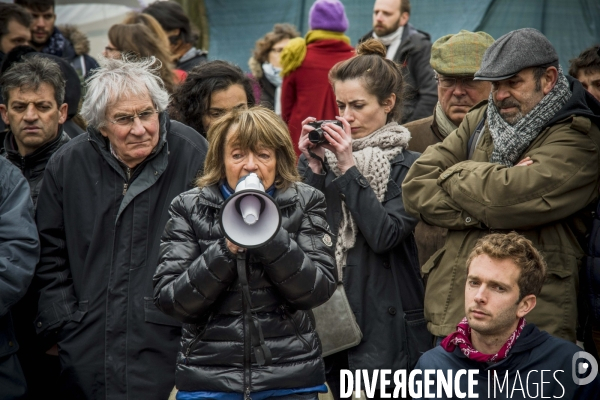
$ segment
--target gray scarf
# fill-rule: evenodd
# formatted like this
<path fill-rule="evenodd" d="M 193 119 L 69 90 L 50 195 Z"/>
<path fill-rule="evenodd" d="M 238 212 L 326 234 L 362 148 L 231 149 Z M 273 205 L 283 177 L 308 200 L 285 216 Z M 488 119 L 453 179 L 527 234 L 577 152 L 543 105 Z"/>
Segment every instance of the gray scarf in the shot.
<path fill-rule="evenodd" d="M 391 167 L 390 162 L 407 147 L 410 139 L 410 132 L 404 127 L 392 121 L 364 138 L 352 140 L 353 157 L 358 171 L 366 178 L 380 203 L 384 199 L 388 184 Z M 357 226 L 346 204 L 342 201 L 342 218 L 338 230 L 338 239 L 336 245 L 335 254 L 338 271 L 339 281 L 341 281 L 348 250 L 354 247 L 358 230 Z M 325 154 L 327 162 L 336 176 L 341 175 L 335 154 L 326 149 Z"/>
<path fill-rule="evenodd" d="M 494 149 L 489 162 L 503 164 L 511 168 L 529 145 L 538 135 L 543 127 L 566 103 L 572 94 L 567 80 L 563 73 L 562 68 L 558 69 L 558 81 L 552 90 L 526 115 L 514 125 L 510 125 L 502 118 L 493 102 L 493 92 L 490 93 L 487 114 L 488 124 L 494 144 Z"/>

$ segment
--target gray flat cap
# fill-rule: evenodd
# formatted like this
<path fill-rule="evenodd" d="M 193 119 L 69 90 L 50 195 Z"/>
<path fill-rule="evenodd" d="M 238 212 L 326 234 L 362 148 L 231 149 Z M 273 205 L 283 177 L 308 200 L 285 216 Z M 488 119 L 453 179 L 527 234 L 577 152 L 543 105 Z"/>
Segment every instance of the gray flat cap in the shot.
<path fill-rule="evenodd" d="M 495 81 L 507 79 L 517 74 L 522 70 L 530 67 L 541 66 L 558 65 L 558 55 L 552 44 L 542 33 L 535 29 L 531 28 L 524 28 L 509 32 L 496 40 L 484 53 L 480 68 L 474 75 L 474 80 Z"/>

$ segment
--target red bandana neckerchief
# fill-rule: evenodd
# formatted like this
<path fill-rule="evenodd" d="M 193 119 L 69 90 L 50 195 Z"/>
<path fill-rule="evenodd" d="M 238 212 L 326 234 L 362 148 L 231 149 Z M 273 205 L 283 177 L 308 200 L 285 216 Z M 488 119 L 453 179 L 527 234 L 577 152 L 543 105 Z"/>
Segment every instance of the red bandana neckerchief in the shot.
<path fill-rule="evenodd" d="M 511 335 L 507 341 L 496 354 L 485 354 L 478 351 L 474 348 L 471 342 L 471 330 L 466 317 L 457 325 L 457 331 L 449 335 L 441 342 L 441 346 L 448 352 L 454 351 L 455 347 L 458 346 L 464 355 L 470 359 L 479 362 L 498 362 L 506 358 L 515 341 L 520 335 L 526 323 L 525 318 L 520 318 L 517 328 Z"/>

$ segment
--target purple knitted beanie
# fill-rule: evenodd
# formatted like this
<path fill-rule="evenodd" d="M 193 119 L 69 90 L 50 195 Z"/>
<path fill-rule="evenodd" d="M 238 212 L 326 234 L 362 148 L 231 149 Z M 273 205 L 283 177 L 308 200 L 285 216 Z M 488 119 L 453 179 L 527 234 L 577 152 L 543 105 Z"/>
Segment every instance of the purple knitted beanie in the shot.
<path fill-rule="evenodd" d="M 338 0 L 317 0 L 311 7 L 309 15 L 309 26 L 311 30 L 326 30 L 338 32 L 345 32 L 348 27 L 348 21 L 343 4 Z"/>

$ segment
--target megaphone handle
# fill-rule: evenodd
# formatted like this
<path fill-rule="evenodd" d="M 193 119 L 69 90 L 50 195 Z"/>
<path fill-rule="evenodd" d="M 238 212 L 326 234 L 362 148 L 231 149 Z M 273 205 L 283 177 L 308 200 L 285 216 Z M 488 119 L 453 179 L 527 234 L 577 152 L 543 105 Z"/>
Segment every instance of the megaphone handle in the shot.
<path fill-rule="evenodd" d="M 257 363 L 260 366 L 272 364 L 272 355 L 269 348 L 265 344 L 263 332 L 259 322 L 255 320 L 251 312 L 252 306 L 247 276 L 246 263 L 246 252 L 237 252 L 237 269 L 243 295 L 243 299 L 242 300 L 245 305 L 244 313 L 249 322 L 250 333 L 252 345 Z"/>

